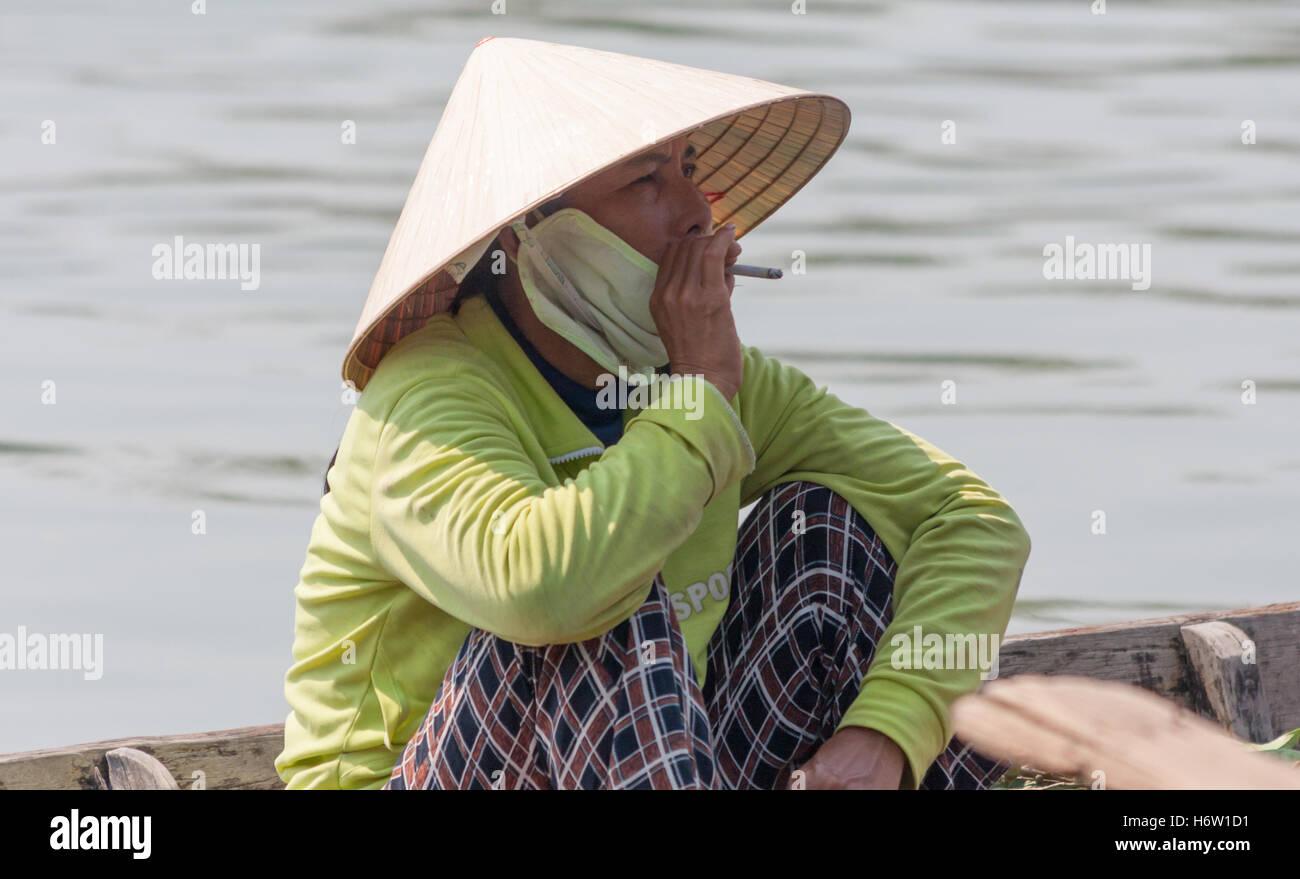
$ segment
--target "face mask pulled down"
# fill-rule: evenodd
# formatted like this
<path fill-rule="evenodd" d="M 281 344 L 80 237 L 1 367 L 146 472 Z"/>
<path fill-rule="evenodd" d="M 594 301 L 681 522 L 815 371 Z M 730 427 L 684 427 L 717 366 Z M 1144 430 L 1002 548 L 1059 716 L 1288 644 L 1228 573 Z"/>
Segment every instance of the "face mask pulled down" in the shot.
<path fill-rule="evenodd" d="M 583 211 L 565 207 L 530 228 L 520 219 L 510 223 L 520 240 L 519 257 L 514 261 L 527 299 L 540 321 L 601 365 L 610 377 L 606 388 L 619 378 L 619 399 L 609 403 L 616 406 L 671 405 L 666 395 L 655 394 L 655 403 L 635 396 L 656 380 L 656 369 L 670 360 L 649 308 L 659 266 Z M 698 402 L 678 400 L 698 418 Z M 622 385 L 631 379 L 631 393 Z M 687 393 L 696 386 L 687 382 Z"/>
<path fill-rule="evenodd" d="M 659 266 L 581 210 L 566 208 L 549 216 L 530 229 L 520 219 L 511 224 L 521 242 L 516 265 L 524 292 L 539 319 L 610 372 L 616 372 L 620 364 L 639 372 L 662 365 L 669 360 L 648 307 Z"/>

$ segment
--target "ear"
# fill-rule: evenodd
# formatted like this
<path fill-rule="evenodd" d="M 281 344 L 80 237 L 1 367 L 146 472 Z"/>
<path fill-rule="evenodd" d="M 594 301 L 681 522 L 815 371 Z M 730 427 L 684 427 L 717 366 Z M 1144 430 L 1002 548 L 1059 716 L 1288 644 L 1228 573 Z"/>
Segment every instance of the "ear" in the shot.
<path fill-rule="evenodd" d="M 517 260 L 518 251 L 520 244 L 518 237 L 512 228 L 505 226 L 500 232 L 497 239 L 498 245 L 505 252 L 508 259 L 513 262 Z"/>

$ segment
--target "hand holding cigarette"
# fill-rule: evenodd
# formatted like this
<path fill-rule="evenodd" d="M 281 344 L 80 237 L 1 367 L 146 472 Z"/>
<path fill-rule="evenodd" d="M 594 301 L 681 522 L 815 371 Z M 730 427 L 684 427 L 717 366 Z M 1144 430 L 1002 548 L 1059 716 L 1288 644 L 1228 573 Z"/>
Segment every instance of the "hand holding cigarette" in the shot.
<path fill-rule="evenodd" d="M 704 376 L 730 402 L 740 387 L 743 376 L 742 352 L 730 304 L 734 278 L 724 273 L 727 261 L 739 257 L 741 247 L 734 239 L 734 225 L 726 224 L 707 236 L 696 229 L 682 238 L 670 239 L 660 260 L 654 290 L 649 301 L 649 309 L 668 356 L 671 372 Z"/>

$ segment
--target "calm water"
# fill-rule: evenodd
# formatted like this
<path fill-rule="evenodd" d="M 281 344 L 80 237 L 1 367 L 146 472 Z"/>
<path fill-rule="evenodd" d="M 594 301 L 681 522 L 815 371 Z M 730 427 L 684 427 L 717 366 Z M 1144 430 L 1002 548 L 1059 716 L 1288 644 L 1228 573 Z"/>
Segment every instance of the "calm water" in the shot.
<path fill-rule="evenodd" d="M 660 2 L 634 11 L 607 4 L 510 1 L 508 16 L 486 15 L 487 3 L 212 3 L 201 17 L 184 2 L 7 2 L 0 18 L 1 385 L 0 631 L 103 633 L 104 677 L 89 682 L 78 672 L 0 672 L 0 752 L 138 734 L 167 734 L 282 721 L 295 584 L 319 498 L 322 472 L 350 412 L 340 393 L 339 364 L 388 236 L 453 83 L 475 41 L 486 35 L 523 36 L 644 55 L 831 92 L 850 102 L 854 116 L 848 143 L 810 186 L 744 242 L 747 263 L 784 264 L 793 248 L 808 252 L 809 273 L 777 282 L 741 281 L 734 296 L 742 340 L 795 362 L 842 397 L 914 432 L 963 460 L 1013 502 L 1034 542 L 1012 632 L 1297 599 L 1296 504 L 1300 483 L 1300 9 L 1294 4 L 1117 3 L 1095 18 L 1084 3 L 817 3 L 801 18 L 774 4 Z M 176 237 L 261 244 L 261 289 L 241 293 L 236 281 L 153 281 L 151 247 Z M 1153 283 L 1043 280 L 1044 244 L 1077 241 L 1151 243 Z M 356 121 L 357 144 L 340 144 L 340 124 Z M 1258 143 L 1241 144 L 1242 120 L 1256 122 Z M 1256 382 L 1257 404 L 1242 405 L 1242 381 Z M 957 144 L 940 142 L 943 120 L 956 122 Z M 193 510 L 205 511 L 207 534 L 191 534 Z M 1107 534 L 1091 533 L 1093 510 L 1106 512 Z M 942 382 L 956 382 L 957 404 L 941 403 Z M 43 121 L 55 122 L 56 144 L 41 144 Z M 44 382 L 54 381 L 56 405 L 42 404 Z"/>

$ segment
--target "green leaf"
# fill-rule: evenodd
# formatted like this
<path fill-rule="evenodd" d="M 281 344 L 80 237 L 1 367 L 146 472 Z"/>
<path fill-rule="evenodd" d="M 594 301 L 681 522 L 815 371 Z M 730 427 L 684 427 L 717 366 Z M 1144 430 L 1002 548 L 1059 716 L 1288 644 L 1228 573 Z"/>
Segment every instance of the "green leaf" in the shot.
<path fill-rule="evenodd" d="M 1090 785 L 1080 784 L 1076 779 L 1066 776 L 1058 775 L 1029 767 L 1012 767 L 995 783 L 988 789 L 995 790 L 1090 790 Z"/>
<path fill-rule="evenodd" d="M 1285 751 L 1296 752 L 1300 747 L 1300 727 L 1280 736 L 1269 742 L 1260 744 L 1247 744 L 1246 746 L 1249 750 L 1270 752 Z"/>

